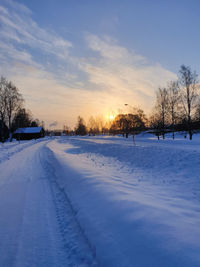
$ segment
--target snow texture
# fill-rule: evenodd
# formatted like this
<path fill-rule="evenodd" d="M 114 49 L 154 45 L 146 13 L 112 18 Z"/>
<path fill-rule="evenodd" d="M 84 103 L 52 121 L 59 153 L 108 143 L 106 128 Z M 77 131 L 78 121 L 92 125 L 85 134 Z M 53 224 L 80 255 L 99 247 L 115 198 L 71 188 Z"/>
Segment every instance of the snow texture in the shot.
<path fill-rule="evenodd" d="M 200 183 L 199 178 L 200 164 L 200 136 L 196 135 L 192 142 L 177 134 L 175 141 L 169 136 L 164 140 L 158 140 L 150 135 L 145 134 L 136 137 L 134 145 L 131 138 L 101 136 L 97 137 L 64 137 L 17 143 L 7 143 L 2 146 L 0 158 L 0 266 L 107 266 L 112 267 L 123 266 L 134 266 L 173 267 L 200 266 Z"/>

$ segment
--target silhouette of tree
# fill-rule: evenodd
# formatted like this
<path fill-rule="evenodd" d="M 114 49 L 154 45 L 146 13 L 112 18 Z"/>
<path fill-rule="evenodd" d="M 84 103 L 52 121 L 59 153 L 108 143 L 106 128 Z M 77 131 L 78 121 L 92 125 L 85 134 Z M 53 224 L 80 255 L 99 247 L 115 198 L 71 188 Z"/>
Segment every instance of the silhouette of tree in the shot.
<path fill-rule="evenodd" d="M 178 118 L 178 109 L 180 106 L 180 96 L 178 82 L 176 81 L 172 81 L 168 84 L 167 91 L 168 104 L 167 106 L 169 117 L 169 119 L 173 133 L 173 140 L 174 138 L 174 130 L 175 124 Z"/>
<path fill-rule="evenodd" d="M 8 126 L 10 134 L 11 132 L 11 127 L 12 119 L 15 113 L 16 112 L 20 109 L 23 101 L 22 95 L 19 92 L 15 85 L 10 82 L 7 85 L 5 93 L 6 95 L 6 109 L 8 121 Z"/>
<path fill-rule="evenodd" d="M 7 116 L 6 110 L 7 112 L 6 105 L 6 90 L 7 82 L 5 78 L 1 76 L 0 81 L 0 118 L 1 126 L 0 124 L 1 131 L 0 133 L 1 137 L 1 141 L 4 141 L 5 137 L 6 139 L 8 128 L 7 130 L 6 121 L 6 114 Z"/>
<path fill-rule="evenodd" d="M 157 123 L 161 129 L 163 137 L 164 140 L 165 136 L 165 130 L 167 117 L 168 111 L 168 96 L 167 89 L 165 88 L 158 88 L 157 92 L 156 93 L 156 103 L 155 108 L 156 114 L 155 114 L 157 118 Z"/>
<path fill-rule="evenodd" d="M 146 117 L 141 109 L 135 109 L 135 114 L 118 114 L 115 118 L 111 126 L 110 131 L 113 133 L 121 133 L 126 136 L 127 139 L 130 133 L 134 134 L 141 131 L 145 129 L 145 125 L 147 121 Z"/>
<path fill-rule="evenodd" d="M 12 129 L 13 131 L 17 129 L 17 128 L 32 127 L 33 120 L 32 122 L 32 117 L 31 113 L 24 108 L 20 109 L 19 109 L 15 115 L 12 122 Z"/>
<path fill-rule="evenodd" d="M 85 123 L 82 117 L 78 116 L 78 120 L 77 125 L 75 129 L 75 134 L 78 135 L 79 135 L 83 136 L 87 134 L 87 127 L 86 129 Z"/>
<path fill-rule="evenodd" d="M 192 120 L 192 113 L 195 107 L 196 107 L 198 96 L 198 91 L 197 80 L 198 76 L 195 71 L 193 73 L 190 68 L 190 67 L 183 65 L 182 65 L 179 72 L 179 85 L 181 89 L 181 99 L 185 117 L 186 117 L 187 122 L 187 126 L 190 140 L 192 140 L 192 130 L 191 126 Z"/>

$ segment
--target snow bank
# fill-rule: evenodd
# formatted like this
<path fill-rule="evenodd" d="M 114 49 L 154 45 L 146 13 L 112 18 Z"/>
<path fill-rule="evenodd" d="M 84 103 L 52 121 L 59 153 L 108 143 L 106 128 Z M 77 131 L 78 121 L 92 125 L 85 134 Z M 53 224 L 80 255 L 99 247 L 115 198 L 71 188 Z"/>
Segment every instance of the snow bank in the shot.
<path fill-rule="evenodd" d="M 133 145 L 131 139 L 127 140 L 117 137 L 95 138 L 85 137 L 81 138 L 62 138 L 52 142 L 48 146 L 54 154 L 54 159 L 51 163 L 55 167 L 58 184 L 64 189 L 68 196 L 78 220 L 92 247 L 96 252 L 97 261 L 103 266 L 200 266 L 200 234 L 199 225 L 200 221 L 199 188 L 199 162 L 200 150 L 194 144 L 199 143 L 198 139 L 193 144 L 181 139 L 172 144 L 170 140 L 160 142 L 142 137 L 136 137 L 136 146 Z"/>
<path fill-rule="evenodd" d="M 10 142 L 0 143 L 0 163 L 6 160 L 9 160 L 11 156 L 12 156 L 17 153 L 23 150 L 28 147 L 33 145 L 41 141 L 43 141 L 43 139 L 36 139 L 38 140 L 21 141 L 19 142 L 15 140 L 16 141 Z"/>

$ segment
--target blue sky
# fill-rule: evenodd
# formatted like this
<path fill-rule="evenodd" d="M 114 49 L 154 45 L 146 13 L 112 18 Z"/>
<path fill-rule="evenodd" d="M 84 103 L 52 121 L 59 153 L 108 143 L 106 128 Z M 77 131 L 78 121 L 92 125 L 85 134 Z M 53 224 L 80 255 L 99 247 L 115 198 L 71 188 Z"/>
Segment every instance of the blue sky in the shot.
<path fill-rule="evenodd" d="M 101 115 L 105 117 L 123 108 L 124 103 L 134 106 L 139 106 L 149 113 L 152 107 L 157 86 L 165 86 L 167 81 L 175 79 L 179 68 L 182 63 L 190 66 L 200 74 L 199 35 L 200 22 L 199 17 L 200 1 L 196 0 L 189 1 L 179 0 L 160 1 L 156 0 L 126 0 L 122 1 L 116 0 L 101 0 L 96 1 L 88 0 L 64 0 L 22 1 L 0 0 L 0 58 L 1 62 L 0 73 L 13 80 L 25 97 L 27 106 L 31 109 L 34 115 L 45 121 L 47 125 L 57 120 L 59 128 L 64 124 L 72 125 L 80 113 L 87 119 L 89 115 Z"/>

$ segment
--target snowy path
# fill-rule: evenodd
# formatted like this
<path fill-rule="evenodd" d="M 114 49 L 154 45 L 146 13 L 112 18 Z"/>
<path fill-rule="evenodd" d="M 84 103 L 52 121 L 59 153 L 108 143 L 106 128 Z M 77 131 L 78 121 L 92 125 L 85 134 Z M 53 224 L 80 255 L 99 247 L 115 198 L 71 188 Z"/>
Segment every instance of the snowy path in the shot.
<path fill-rule="evenodd" d="M 19 152 L 28 147 L 32 146 L 41 141 L 42 140 L 33 140 L 31 141 L 21 141 L 20 143 L 16 141 L 14 142 L 9 142 L 2 144 L 1 142 L 0 147 L 0 163 L 11 158 L 14 154 Z"/>
<path fill-rule="evenodd" d="M 199 179 L 200 167 L 200 140 L 188 143 L 179 139 L 173 143 L 169 140 L 160 141 L 142 138 L 136 140 L 136 147 L 132 144 L 131 140 L 115 137 L 62 137 L 53 139 L 35 141 L 28 143 L 5 145 L 4 150 L 0 156 L 0 266 L 10 267 L 55 266 L 59 267 L 70 266 L 95 266 L 112 267 L 200 267 L 200 183 Z"/>
<path fill-rule="evenodd" d="M 47 149 L 45 148 L 47 141 L 37 143 L 24 149 L 19 152 L 12 155 L 9 160 L 5 160 L 0 165 L 0 261 L 0 266 L 5 267 L 15 266 L 19 267 L 28 266 L 56 266 L 60 267 L 65 266 L 93 266 L 93 256 L 89 247 L 74 217 L 73 212 L 63 193 L 58 187 L 54 181 L 53 172 L 46 163 Z"/>

